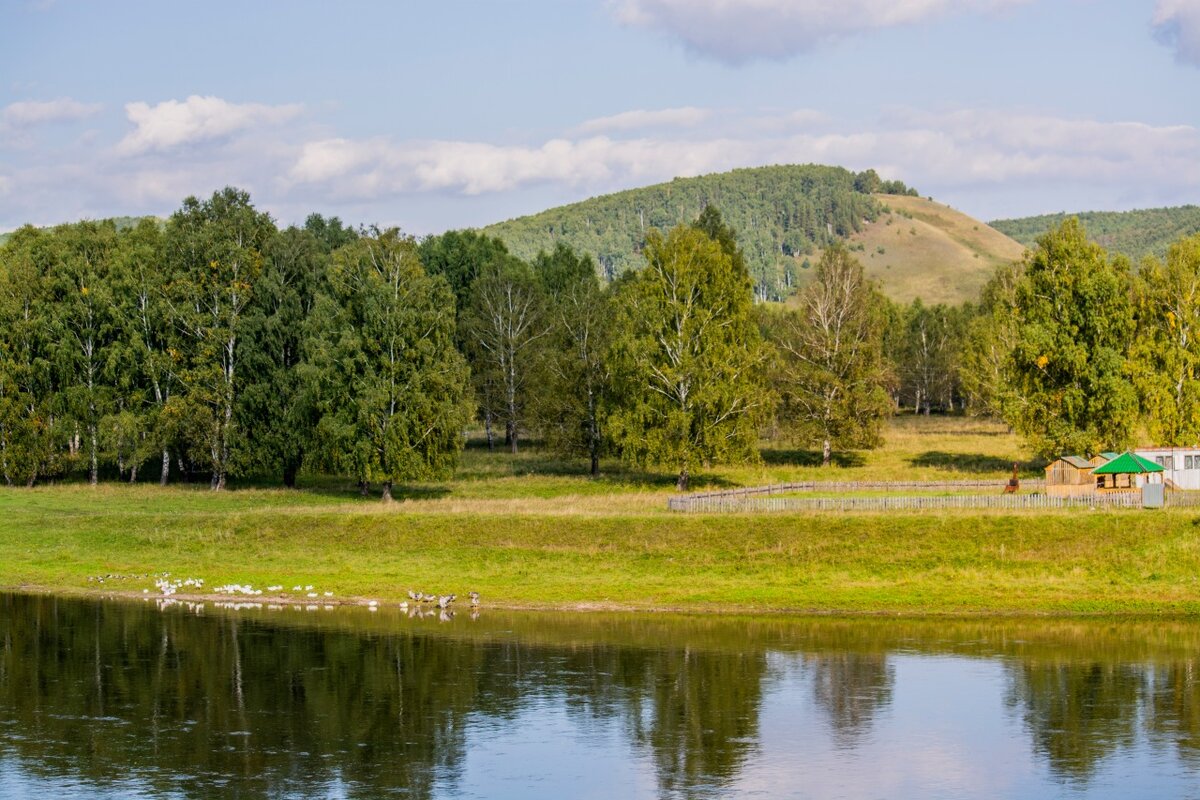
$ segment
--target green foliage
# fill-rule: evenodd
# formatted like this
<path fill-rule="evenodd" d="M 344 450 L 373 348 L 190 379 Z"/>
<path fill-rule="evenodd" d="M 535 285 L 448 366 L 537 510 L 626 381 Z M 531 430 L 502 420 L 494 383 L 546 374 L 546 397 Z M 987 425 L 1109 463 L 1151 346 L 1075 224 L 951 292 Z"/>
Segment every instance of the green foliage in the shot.
<path fill-rule="evenodd" d="M 313 214 L 303 230 L 293 227 L 278 233 L 267 243 L 263 271 L 245 319 L 242 363 L 246 373 L 255 377 L 241 393 L 237 413 L 245 439 L 240 466 L 246 471 L 282 472 L 284 485 L 293 487 L 306 452 L 310 449 L 316 420 L 310 391 L 301 367 L 307 358 L 306 324 L 320 295 L 326 291 L 330 257 L 324 248 L 341 240 L 340 248 L 356 241 L 357 236 L 341 237 L 330 233 L 332 226 L 316 227 Z"/>
<path fill-rule="evenodd" d="M 321 415 L 318 432 L 324 464 L 365 481 L 383 481 L 385 498 L 389 500 L 392 482 L 442 479 L 452 471 L 463 443 L 462 432 L 471 416 L 467 365 L 454 346 L 452 294 L 444 278 L 427 275 L 420 262 L 415 241 L 392 229 L 359 238 L 334 252 L 329 294 L 321 298 L 312 319 L 312 365 L 316 407 Z"/>
<path fill-rule="evenodd" d="M 1131 366 L 1146 418 L 1147 427 L 1156 444 L 1167 446 L 1196 445 L 1200 438 L 1200 352 L 1200 234 L 1171 244 L 1165 262 L 1149 258 L 1134 281 L 1138 329 L 1132 343 Z"/>
<path fill-rule="evenodd" d="M 592 476 L 598 475 L 605 442 L 604 430 L 607 415 L 612 402 L 609 350 L 612 336 L 612 321 L 615 311 L 611 292 L 601 287 L 594 262 L 590 257 L 577 255 L 561 242 L 550 254 L 540 253 L 532 265 L 545 291 L 550 329 L 546 344 L 542 386 L 533 399 L 534 409 L 545 444 L 554 452 L 567 456 L 588 457 Z"/>
<path fill-rule="evenodd" d="M 965 334 L 972 311 L 971 307 L 954 307 L 943 304 L 927 306 L 919 298 L 897 311 L 891 324 L 888 337 L 896 370 L 897 396 L 901 407 L 911 408 L 917 413 L 929 414 L 932 410 L 953 411 L 960 406 L 961 390 L 959 379 L 959 367 Z"/>
<path fill-rule="evenodd" d="M 1084 225 L 1093 241 L 1113 253 L 1123 255 L 1136 263 L 1146 256 L 1164 257 L 1170 244 L 1176 240 L 1200 232 L 1200 206 L 1186 206 L 1118 212 L 1088 212 L 1070 215 L 1064 213 L 995 221 L 989 225 L 1032 248 L 1043 233 L 1059 226 L 1070 217 L 1075 217 Z"/>
<path fill-rule="evenodd" d="M 1111 260 L 1102 248 L 1088 241 L 1083 226 L 1072 218 L 1039 239 L 1037 247 L 1031 251 L 1016 289 L 1017 336 L 1009 365 L 1009 377 L 1016 399 L 1006 411 L 1011 425 L 1028 438 L 1034 450 L 1048 459 L 1066 453 L 1092 454 L 1108 450 L 1121 450 L 1130 445 L 1139 414 L 1136 395 L 1129 381 L 1126 357 L 1135 334 L 1133 311 L 1129 296 L 1129 269 L 1123 259 Z"/>
<path fill-rule="evenodd" d="M 968 410 L 972 413 L 1000 419 L 1014 415 L 1016 397 L 1008 377 L 1009 358 L 1017 345 L 1020 334 L 1017 315 L 1017 286 L 1023 273 L 1024 264 L 1016 263 L 999 267 L 984 289 L 979 303 L 967 320 L 959 355 L 958 376 Z"/>
<path fill-rule="evenodd" d="M 240 401 L 239 340 L 245 334 L 246 316 L 263 269 L 263 251 L 276 230 L 269 216 L 254 209 L 246 192 L 226 187 L 204 202 L 190 196 L 169 220 L 166 235 L 166 252 L 173 280 L 166 289 L 174 325 L 183 332 L 181 377 L 191 402 L 189 408 L 204 415 L 195 422 L 207 430 L 207 461 L 211 469 L 213 489 L 223 488 L 234 462 L 233 457 L 241 435 L 234 413 Z"/>
<path fill-rule="evenodd" d="M 870 171 L 858 175 L 841 168 L 812 165 L 745 169 L 693 178 L 681 178 L 668 183 L 608 195 L 490 226 L 483 233 L 502 239 L 516 256 L 528 259 L 560 242 L 595 258 L 605 279 L 612 280 L 643 263 L 640 255 L 651 230 L 664 231 L 676 225 L 692 223 L 708 206 L 719 206 L 734 230 L 759 298 L 778 299 L 789 292 L 788 273 L 803 256 L 860 230 L 864 221 L 877 219 L 880 206 L 870 191 L 913 193 L 899 182 L 883 183 Z"/>
<path fill-rule="evenodd" d="M 499 423 L 504 426 L 506 442 L 514 455 L 518 450 L 520 438 L 528 426 L 527 414 L 532 396 L 538 389 L 535 378 L 542 366 L 545 340 L 551 329 L 551 321 L 547 312 L 545 292 L 529 265 L 517 259 L 505 256 L 483 265 L 470 287 L 460 326 L 460 336 L 471 364 L 481 412 L 491 446 L 493 425 Z"/>
<path fill-rule="evenodd" d="M 499 239 L 468 230 L 460 231 L 449 231 L 439 236 L 428 237 L 420 243 L 419 254 L 425 269 L 430 275 L 440 275 L 448 282 L 454 294 L 457 308 L 461 310 L 469 305 L 471 288 L 476 279 L 487 270 L 499 270 L 515 261 L 510 255 L 504 243 Z"/>
<path fill-rule="evenodd" d="M 821 446 L 823 466 L 830 465 L 833 449 L 872 448 L 880 444 L 883 419 L 894 409 L 886 390 L 890 377 L 883 355 L 883 337 L 887 302 L 864 275 L 862 266 L 844 247 L 827 247 L 816 267 L 815 279 L 799 293 L 795 309 L 765 313 L 763 321 L 767 336 L 779 352 L 774 379 L 780 398 L 779 421 L 801 444 Z"/>
<path fill-rule="evenodd" d="M 625 459 L 633 463 L 667 465 L 679 472 L 678 489 L 686 490 L 690 473 L 702 465 L 754 461 L 759 428 L 769 415 L 772 399 L 763 382 L 768 352 L 753 321 L 750 280 L 718 242 L 694 227 L 678 226 L 664 236 L 652 230 L 646 239 L 646 267 L 619 285 L 620 315 L 613 354 L 617 391 L 623 402 L 611 419 L 612 432 Z"/>

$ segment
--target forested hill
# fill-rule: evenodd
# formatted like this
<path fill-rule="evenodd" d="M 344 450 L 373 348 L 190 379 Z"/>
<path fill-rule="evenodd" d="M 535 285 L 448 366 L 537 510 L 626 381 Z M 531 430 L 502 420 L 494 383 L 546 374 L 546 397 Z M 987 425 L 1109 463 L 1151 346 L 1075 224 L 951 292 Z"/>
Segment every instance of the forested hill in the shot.
<path fill-rule="evenodd" d="M 843 168 L 812 165 L 794 165 L 743 169 L 689 178 L 603 196 L 493 225 L 484 232 L 500 237 L 514 254 L 526 260 L 562 241 L 578 251 L 593 255 L 609 279 L 641 264 L 640 252 L 648 229 L 665 229 L 695 220 L 706 205 L 715 205 L 737 234 L 761 297 L 782 298 L 796 282 L 806 256 L 833 240 L 848 237 L 879 216 L 882 204 L 872 195 L 877 192 L 904 193 L 911 191 L 900 182 L 882 182 L 873 171 L 856 174 Z"/>
<path fill-rule="evenodd" d="M 1148 255 L 1163 257 L 1169 244 L 1183 237 L 1200 232 L 1200 206 L 1188 205 L 1177 207 L 1137 210 L 1122 212 L 1087 212 L 1072 214 L 1063 213 L 994 221 L 990 225 L 1027 246 L 1032 245 L 1037 238 L 1070 216 L 1078 217 L 1092 240 L 1114 253 L 1124 254 L 1136 262 Z"/>
<path fill-rule="evenodd" d="M 871 276 L 878 279 L 887 295 L 904 302 L 919 296 L 926 301 L 955 303 L 973 299 L 997 264 L 1020 257 L 1023 247 L 978 221 L 920 197 L 901 182 L 883 182 L 872 169 L 858 174 L 836 166 L 792 165 L 741 169 L 671 182 L 599 197 L 490 226 L 484 231 L 503 240 L 514 254 L 527 260 L 563 241 L 579 252 L 593 255 L 608 279 L 641 265 L 641 250 L 647 231 L 693 221 L 707 204 L 715 205 L 737 234 L 761 299 L 781 299 L 805 281 L 821 250 L 834 240 L 847 241 Z"/>
<path fill-rule="evenodd" d="M 121 231 L 131 229 L 137 226 L 142 217 L 130 216 L 119 216 L 96 221 L 111 221 L 114 225 L 117 231 Z M 11 231 L 6 233 L 0 233 L 0 246 L 4 245 L 12 236 Z M 154 219 L 158 219 L 161 223 L 165 223 L 164 219 L 156 217 L 148 217 Z"/>

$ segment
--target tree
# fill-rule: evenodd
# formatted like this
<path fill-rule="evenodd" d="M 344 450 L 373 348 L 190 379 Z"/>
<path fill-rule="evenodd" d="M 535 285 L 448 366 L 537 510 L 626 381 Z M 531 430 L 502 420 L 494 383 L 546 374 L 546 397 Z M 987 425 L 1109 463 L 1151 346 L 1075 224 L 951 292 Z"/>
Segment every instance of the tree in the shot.
<path fill-rule="evenodd" d="M 894 409 L 886 388 L 890 376 L 883 357 L 882 342 L 885 300 L 865 277 L 862 266 L 840 245 L 824 250 L 813 279 L 798 296 L 795 308 L 768 316 L 768 337 L 779 351 L 776 385 L 781 398 L 780 415 L 782 423 L 803 443 L 821 445 L 823 466 L 830 465 L 834 449 L 879 446 L 883 419 Z"/>
<path fill-rule="evenodd" d="M 97 485 L 100 459 L 100 420 L 109 410 L 114 398 L 113 377 L 110 370 L 117 330 L 111 274 L 114 266 L 117 237 L 113 224 L 83 222 L 56 228 L 52 235 L 58 246 L 49 275 L 53 316 L 53 351 L 63 393 L 63 410 L 82 430 L 87 456 L 89 484 Z"/>
<path fill-rule="evenodd" d="M 1135 282 L 1135 297 L 1138 331 L 1133 340 L 1131 366 L 1146 418 L 1146 425 L 1156 444 L 1167 446 L 1195 445 L 1200 439 L 1200 351 L 1200 234 L 1176 242 L 1169 247 L 1165 263 L 1151 258 L 1142 267 Z"/>
<path fill-rule="evenodd" d="M 51 290 L 48 275 L 53 259 L 53 233 L 27 226 L 16 231 L 0 252 L 4 262 L 0 274 L 0 464 L 6 484 L 23 483 L 32 487 L 39 478 L 58 472 L 62 467 L 60 419 L 55 414 L 60 398 L 55 384 L 52 357 L 52 315 Z"/>
<path fill-rule="evenodd" d="M 315 404 L 321 415 L 318 431 L 322 461 L 331 468 L 349 471 L 365 486 L 369 481 L 382 480 L 384 501 L 390 501 L 394 482 L 440 479 L 454 467 L 463 443 L 463 429 L 472 415 L 467 364 L 454 345 L 455 323 L 451 289 L 442 277 L 426 275 L 418 257 L 416 243 L 394 228 L 362 237 L 334 252 L 329 294 L 321 298 L 313 315 L 314 339 L 309 369 L 314 372 Z"/>
<path fill-rule="evenodd" d="M 759 429 L 771 410 L 771 397 L 762 379 L 769 352 L 752 320 L 752 286 L 744 269 L 739 270 L 722 245 L 694 226 L 678 226 L 664 236 L 651 230 L 645 246 L 646 267 L 619 285 L 620 319 L 613 354 L 623 406 L 613 414 L 611 426 L 624 458 L 637 464 L 670 465 L 678 472 L 677 490 L 686 491 L 692 470 L 718 462 L 743 462 L 756 460 Z"/>
<path fill-rule="evenodd" d="M 540 253 L 532 265 L 546 293 L 551 326 L 546 349 L 545 387 L 536 398 L 539 427 L 549 448 L 565 455 L 583 455 L 589 459 L 591 476 L 599 475 L 599 463 L 604 443 L 603 426 L 610 380 L 608 350 L 611 337 L 612 306 L 609 295 L 601 287 L 594 262 L 590 257 L 576 255 L 568 246 L 560 243 L 551 254 Z"/>
<path fill-rule="evenodd" d="M 966 311 L 942 305 L 925 306 L 918 297 L 901 315 L 900 346 L 896 363 L 902 402 L 909 401 L 915 413 L 930 414 L 933 408 L 953 411 L 959 391 L 958 376 L 959 353 L 964 332 Z"/>
<path fill-rule="evenodd" d="M 163 409 L 179 389 L 178 374 L 180 367 L 179 335 L 171 321 L 167 290 L 171 283 L 162 230 L 156 220 L 143 219 L 132 229 L 122 234 L 113 292 L 117 307 L 117 316 L 122 328 L 119 359 L 121 365 L 117 383 L 123 409 L 138 419 L 115 422 L 124 431 L 131 425 L 141 432 L 141 447 L 130 450 L 149 459 L 151 446 L 160 456 L 160 485 L 167 485 L 170 472 L 170 438 L 164 426 Z"/>
<path fill-rule="evenodd" d="M 540 348 L 550 329 L 543 291 L 530 267 L 519 260 L 507 258 L 499 262 L 489 263 L 471 285 L 462 325 L 462 337 L 467 346 L 491 445 L 491 425 L 493 418 L 504 422 L 507 442 L 513 455 L 517 453 L 519 438 L 526 424 L 526 412 L 533 387 L 531 378 L 542 365 Z"/>
<path fill-rule="evenodd" d="M 1000 419 L 1012 419 L 1015 398 L 1008 367 L 1020 333 L 1017 321 L 1017 287 L 1023 274 L 1024 265 L 1019 262 L 999 267 L 983 289 L 979 304 L 967 321 L 960 356 L 958 373 L 968 410 Z"/>
<path fill-rule="evenodd" d="M 276 228 L 268 215 L 253 208 L 248 193 L 227 187 L 204 202 L 189 196 L 168 222 L 166 240 L 174 280 L 169 288 L 173 321 L 187 339 L 189 352 L 182 376 L 193 408 L 207 409 L 206 442 L 214 490 L 223 489 L 234 461 L 232 456 L 240 434 L 233 414 L 239 402 L 239 343 L 244 331 L 246 313 L 263 268 L 263 251 Z"/>
<path fill-rule="evenodd" d="M 316 423 L 311 394 L 300 366 L 306 359 L 305 322 L 312 313 L 318 296 L 324 291 L 329 261 L 321 240 L 306 228 L 291 227 L 274 235 L 266 245 L 263 270 L 252 302 L 246 313 L 242 363 L 247 374 L 255 376 L 241 394 L 238 410 L 245 443 L 242 461 L 248 467 L 281 472 L 284 485 L 293 489 Z"/>
<path fill-rule="evenodd" d="M 439 236 L 431 236 L 421 241 L 419 251 L 421 260 L 428 274 L 444 276 L 452 290 L 460 313 L 469 305 L 472 286 L 477 278 L 486 271 L 499 269 L 515 260 L 501 240 L 469 230 L 459 231 L 449 231 Z"/>
<path fill-rule="evenodd" d="M 1109 449 L 1122 450 L 1130 444 L 1138 416 L 1136 395 L 1129 379 L 1126 356 L 1134 335 L 1134 321 L 1129 293 L 1129 269 L 1124 259 L 1111 260 L 1102 248 L 1088 241 L 1084 230 L 1077 220 L 1071 218 L 1039 239 L 1037 247 L 1027 254 L 1023 275 L 1016 288 L 1017 335 L 1009 366 L 1015 398 L 1008 411 L 1010 423 L 1027 439 L 1038 454 L 1048 458 L 1070 452 L 1092 454 Z"/>

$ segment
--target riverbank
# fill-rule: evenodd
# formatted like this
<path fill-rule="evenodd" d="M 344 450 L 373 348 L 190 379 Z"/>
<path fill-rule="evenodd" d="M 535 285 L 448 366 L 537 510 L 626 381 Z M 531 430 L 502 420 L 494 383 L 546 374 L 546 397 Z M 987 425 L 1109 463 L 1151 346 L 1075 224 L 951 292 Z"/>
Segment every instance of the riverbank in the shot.
<path fill-rule="evenodd" d="M 1200 612 L 1200 512 L 1184 509 L 949 510 L 872 513 L 677 514 L 666 510 L 674 479 L 667 474 L 632 472 L 608 463 L 599 481 L 532 448 L 517 457 L 470 447 L 454 480 L 442 484 L 397 488 L 395 504 L 358 496 L 350 480 L 303 478 L 299 492 L 241 485 L 217 494 L 198 486 L 100 484 L 0 489 L 0 588 L 151 597 L 162 593 L 150 576 L 204 580 L 204 589 L 181 585 L 177 593 L 228 601 L 327 603 L 406 600 L 408 589 L 435 594 L 481 594 L 486 608 L 893 614 L 1144 614 Z M 960 418 L 893 420 L 881 450 L 841 455 L 834 467 L 823 469 L 806 452 L 767 448 L 760 466 L 711 470 L 698 477 L 696 489 L 727 488 L 806 480 L 868 481 L 986 479 L 1001 487 L 1019 460 L 1027 478 L 1041 471 L 1002 426 Z M 249 585 L 264 594 L 214 594 L 215 586 Z"/>
<path fill-rule="evenodd" d="M 151 576 L 169 572 L 172 580 L 204 579 L 203 595 L 224 584 L 248 585 L 310 603 L 367 597 L 384 603 L 405 600 L 408 589 L 439 594 L 477 592 L 493 607 L 644 609 L 930 614 L 1027 613 L 1192 613 L 1200 611 L 1200 518 L 1194 511 L 1084 510 L 1009 513 L 959 512 L 936 514 L 671 515 L 653 497 L 597 504 L 584 497 L 560 497 L 556 504 L 527 501 L 524 513 L 513 512 L 506 501 L 484 501 L 474 510 L 428 510 L 419 503 L 344 504 L 301 493 L 254 490 L 215 495 L 188 489 L 59 487 L 0 491 L 0 587 L 90 593 L 158 594 Z"/>

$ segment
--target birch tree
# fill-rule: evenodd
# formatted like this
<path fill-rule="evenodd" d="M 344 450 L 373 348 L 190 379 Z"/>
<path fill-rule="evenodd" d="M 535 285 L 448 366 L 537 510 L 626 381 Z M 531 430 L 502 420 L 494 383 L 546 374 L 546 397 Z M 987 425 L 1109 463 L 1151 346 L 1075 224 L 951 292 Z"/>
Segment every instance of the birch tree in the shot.
<path fill-rule="evenodd" d="M 1171 245 L 1164 262 L 1152 258 L 1143 265 L 1134 283 L 1138 334 L 1132 339 L 1131 368 L 1146 416 L 1145 422 L 1155 443 L 1164 446 L 1196 445 L 1200 440 L 1200 281 L 1200 235 L 1183 239 Z"/>
<path fill-rule="evenodd" d="M 171 299 L 173 322 L 186 341 L 189 350 L 182 376 L 192 407 L 205 409 L 206 447 L 211 470 L 211 489 L 218 490 L 225 488 L 239 434 L 233 417 L 241 387 L 239 380 L 239 340 L 243 333 L 244 319 L 263 266 L 263 249 L 275 228 L 269 216 L 254 209 L 246 192 L 226 187 L 204 202 L 190 196 L 168 222 L 166 238 L 173 279 L 167 293 Z"/>
<path fill-rule="evenodd" d="M 823 466 L 830 465 L 834 449 L 868 448 L 880 445 L 883 419 L 894 410 L 886 388 L 890 377 L 883 358 L 882 337 L 884 322 L 883 299 L 876 288 L 865 278 L 862 266 L 840 245 L 826 249 L 817 265 L 814 279 L 799 293 L 795 308 L 768 316 L 768 337 L 779 351 L 775 381 L 781 398 L 780 421 L 804 444 L 821 446 Z"/>
<path fill-rule="evenodd" d="M 111 406 L 114 394 L 110 369 L 114 344 L 118 336 L 114 304 L 112 276 L 118 237 L 112 223 L 83 222 L 57 228 L 53 235 L 57 245 L 55 262 L 49 274 L 52 290 L 54 336 L 52 344 L 62 389 L 63 409 L 80 428 L 87 466 L 88 481 L 92 486 L 98 483 L 100 459 L 100 422 Z"/>
<path fill-rule="evenodd" d="M 543 293 L 528 265 L 514 258 L 489 265 L 471 286 L 469 304 L 465 313 L 463 338 L 476 368 L 476 383 L 482 396 L 481 402 L 488 416 L 495 414 L 505 427 L 506 440 L 513 454 L 518 453 L 520 437 L 528 423 L 526 416 L 534 374 L 541 365 L 540 347 L 551 329 Z"/>
<path fill-rule="evenodd" d="M 676 489 L 686 491 L 694 470 L 717 463 L 755 462 L 760 427 L 769 414 L 772 400 L 763 379 L 769 352 L 751 318 L 752 289 L 749 277 L 715 239 L 695 227 L 678 226 L 664 236 L 652 230 L 646 239 L 646 268 L 630 276 L 619 286 L 620 318 L 612 354 L 621 404 L 609 420 L 613 435 L 625 459 L 636 464 L 671 466 L 677 473 Z"/>
<path fill-rule="evenodd" d="M 1135 334 L 1127 263 L 1121 258 L 1110 260 L 1104 249 L 1089 241 L 1081 224 L 1073 217 L 1040 238 L 1036 247 L 1027 253 L 1023 276 L 1016 288 L 1016 343 L 1007 369 L 1015 392 L 1008 419 L 1039 455 L 1049 458 L 1071 453 L 1093 454 L 1110 449 L 1120 450 L 1130 445 L 1139 418 L 1136 393 L 1129 378 L 1128 353 Z"/>
<path fill-rule="evenodd" d="M 546 386 L 537 396 L 539 427 L 549 448 L 568 456 L 582 455 L 588 459 L 592 476 L 597 476 L 605 440 L 604 421 L 611 396 L 611 372 L 608 354 L 612 333 L 613 304 L 610 296 L 600 285 L 595 264 L 590 257 L 576 255 L 568 246 L 560 244 L 551 254 L 542 253 L 535 259 L 533 267 L 546 293 L 551 326 L 546 352 Z"/>
<path fill-rule="evenodd" d="M 382 481 L 384 501 L 391 501 L 394 482 L 442 479 L 453 469 L 463 444 L 463 431 L 473 412 L 467 363 L 454 346 L 453 294 L 444 279 L 424 273 L 413 240 L 394 229 L 367 235 L 333 253 L 329 294 L 321 298 L 312 317 L 313 340 L 308 368 L 313 373 L 314 401 L 321 415 L 317 431 L 320 460 L 328 467 L 354 475 L 364 486 L 373 481 Z"/>

